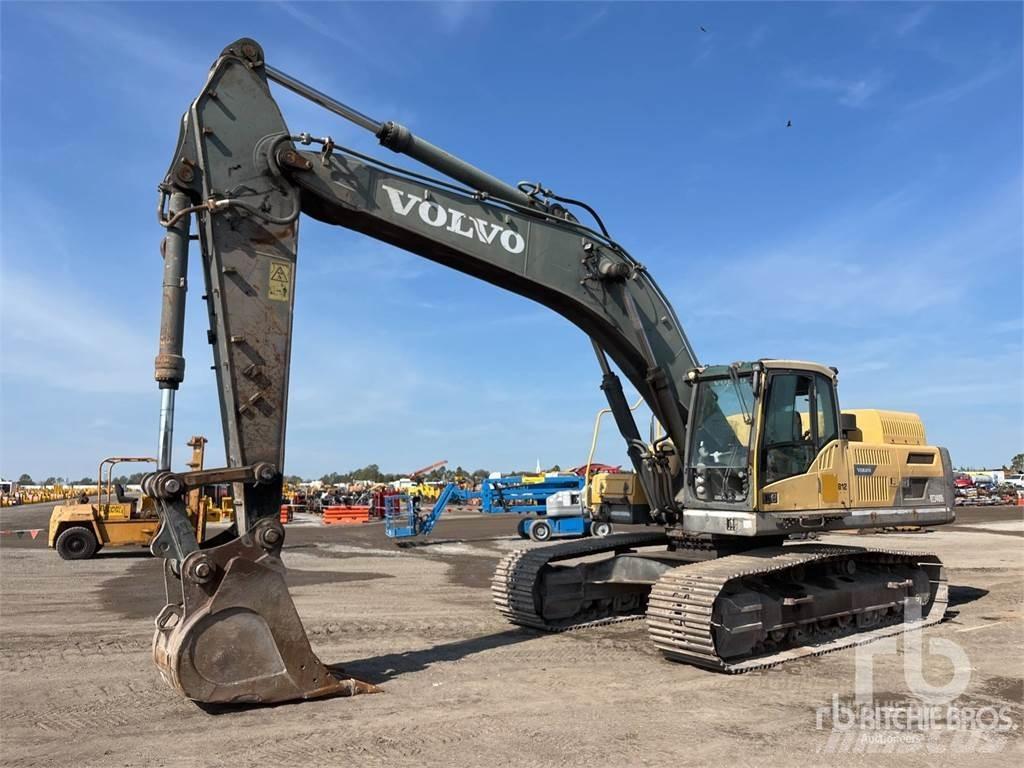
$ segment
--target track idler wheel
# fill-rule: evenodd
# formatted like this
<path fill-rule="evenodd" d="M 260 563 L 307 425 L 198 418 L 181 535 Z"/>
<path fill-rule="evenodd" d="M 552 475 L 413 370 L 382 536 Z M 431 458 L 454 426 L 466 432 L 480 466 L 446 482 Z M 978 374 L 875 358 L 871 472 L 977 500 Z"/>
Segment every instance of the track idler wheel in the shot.
<path fill-rule="evenodd" d="M 248 533 L 223 545 L 190 553 L 181 564 L 180 576 L 173 573 L 170 560 L 164 565 L 170 601 L 180 589 L 181 603 L 169 602 L 157 617 L 153 648 L 154 659 L 166 683 L 189 699 L 208 704 L 260 704 L 377 692 L 377 687 L 330 671 L 313 652 L 287 588 L 280 553 L 285 533 L 277 519 L 263 519 Z"/>

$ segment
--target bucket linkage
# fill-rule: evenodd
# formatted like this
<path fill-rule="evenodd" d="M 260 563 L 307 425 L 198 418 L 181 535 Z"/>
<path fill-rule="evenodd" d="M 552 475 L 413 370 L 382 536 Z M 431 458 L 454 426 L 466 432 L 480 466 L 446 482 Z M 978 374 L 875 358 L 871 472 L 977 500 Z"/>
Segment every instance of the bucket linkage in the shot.
<path fill-rule="evenodd" d="M 327 668 L 312 650 L 286 584 L 280 555 L 286 533 L 278 520 L 263 517 L 245 534 L 217 546 L 191 551 L 181 560 L 165 559 L 167 604 L 157 617 L 153 646 L 154 660 L 165 682 L 186 697 L 203 704 L 260 704 L 377 692 L 379 688 Z M 173 502 L 164 506 L 164 529 L 177 511 Z"/>

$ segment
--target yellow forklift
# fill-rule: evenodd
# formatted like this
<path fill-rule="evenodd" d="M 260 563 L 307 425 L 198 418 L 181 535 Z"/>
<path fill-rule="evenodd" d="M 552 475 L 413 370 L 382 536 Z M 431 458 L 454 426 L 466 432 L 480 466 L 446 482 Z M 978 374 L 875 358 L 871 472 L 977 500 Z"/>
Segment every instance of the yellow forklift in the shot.
<path fill-rule="evenodd" d="M 97 477 L 98 485 L 98 497 L 96 503 L 91 503 L 87 497 L 80 498 L 76 503 L 59 505 L 54 508 L 49 521 L 48 546 L 56 550 L 63 560 L 80 560 L 90 558 L 105 546 L 133 546 L 148 547 L 159 527 L 160 522 L 153 499 L 147 496 L 133 497 L 127 496 L 122 485 L 114 481 L 114 467 L 126 463 L 156 463 L 156 459 L 145 457 L 111 457 L 101 460 Z M 188 515 L 200 543 L 205 539 L 207 501 L 196 491 L 189 494 Z M 201 469 L 206 438 L 196 436 L 188 444 L 194 449 L 189 468 Z"/>

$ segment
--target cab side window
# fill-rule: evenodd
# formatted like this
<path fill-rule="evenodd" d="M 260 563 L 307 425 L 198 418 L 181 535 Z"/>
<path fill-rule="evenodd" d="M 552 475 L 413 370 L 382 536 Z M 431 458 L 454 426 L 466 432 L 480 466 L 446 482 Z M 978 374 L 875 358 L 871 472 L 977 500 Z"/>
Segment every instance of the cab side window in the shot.
<path fill-rule="evenodd" d="M 839 434 L 836 416 L 836 406 L 832 381 L 820 374 L 816 374 L 814 394 L 815 398 L 816 425 L 816 446 L 819 451 L 830 442 L 838 438 Z"/>
<path fill-rule="evenodd" d="M 794 373 L 774 374 L 769 381 L 764 430 L 762 462 L 762 474 L 767 484 L 806 472 L 818 451 L 815 444 L 811 406 L 814 379 L 810 375 Z"/>

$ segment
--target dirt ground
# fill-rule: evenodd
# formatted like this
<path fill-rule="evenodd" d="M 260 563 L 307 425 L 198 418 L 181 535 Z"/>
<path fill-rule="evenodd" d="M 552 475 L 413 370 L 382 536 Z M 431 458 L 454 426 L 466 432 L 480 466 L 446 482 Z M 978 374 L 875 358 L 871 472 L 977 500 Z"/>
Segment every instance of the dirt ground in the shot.
<path fill-rule="evenodd" d="M 1022 755 L 1024 508 L 962 510 L 957 525 L 922 534 L 827 537 L 838 543 L 936 551 L 948 564 L 952 599 L 946 621 L 923 636 L 951 641 L 967 655 L 971 681 L 952 706 L 1004 713 L 1007 730 L 839 731 L 817 710 L 851 702 L 857 652 L 849 650 L 735 678 L 665 661 L 649 646 L 643 621 L 546 636 L 506 625 L 490 604 L 489 581 L 496 559 L 523 543 L 513 536 L 514 519 L 471 515 L 445 517 L 426 545 L 399 549 L 385 537 L 381 524 L 325 527 L 310 523 L 290 525 L 284 554 L 291 590 L 315 650 L 327 664 L 342 664 L 350 674 L 382 685 L 384 694 L 209 713 L 173 694 L 161 681 L 149 656 L 154 616 L 164 603 L 160 564 L 142 551 L 105 551 L 92 561 L 64 562 L 46 548 L 45 535 L 0 535 L 0 760 L 3 766 L 112 766 L 639 765 L 1018 765 Z M 920 703 L 906 681 L 904 654 L 874 657 L 874 702 Z M 46 526 L 48 506 L 0 511 L 0 529 L 22 530 Z M 925 656 L 924 677 L 936 687 L 949 681 L 953 667 L 940 650 Z"/>

